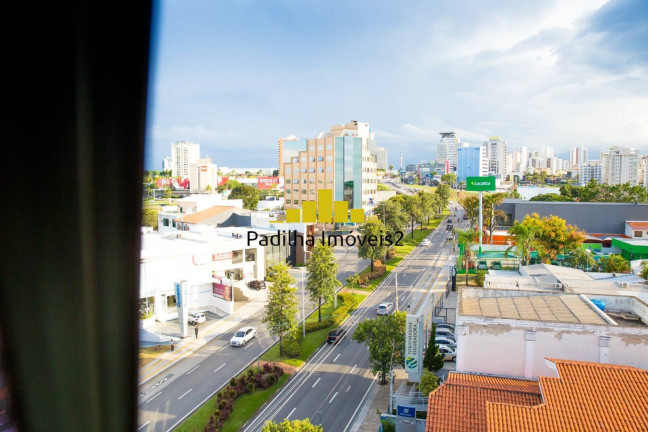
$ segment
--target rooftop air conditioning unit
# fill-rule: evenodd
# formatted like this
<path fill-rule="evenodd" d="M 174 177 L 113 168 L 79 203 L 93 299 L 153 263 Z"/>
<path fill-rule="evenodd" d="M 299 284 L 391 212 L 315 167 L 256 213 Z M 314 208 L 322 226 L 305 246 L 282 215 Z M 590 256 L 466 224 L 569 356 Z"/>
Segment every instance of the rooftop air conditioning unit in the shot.
<path fill-rule="evenodd" d="M 562 283 L 555 283 L 554 286 L 555 288 L 559 289 L 563 287 Z"/>
<path fill-rule="evenodd" d="M 623 288 L 627 288 L 628 286 L 628 282 L 621 282 L 620 285 Z"/>

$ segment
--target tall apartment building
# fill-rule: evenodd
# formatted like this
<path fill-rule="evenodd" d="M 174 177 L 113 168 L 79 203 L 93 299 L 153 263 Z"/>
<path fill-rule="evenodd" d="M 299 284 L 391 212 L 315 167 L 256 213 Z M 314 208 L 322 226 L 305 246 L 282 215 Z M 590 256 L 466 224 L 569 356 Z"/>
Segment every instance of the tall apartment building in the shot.
<path fill-rule="evenodd" d="M 389 170 L 388 157 L 388 150 L 382 147 L 377 147 L 376 150 L 376 155 L 375 153 L 376 158 L 377 168 L 380 169 L 387 171 Z"/>
<path fill-rule="evenodd" d="M 218 173 L 217 165 L 212 163 L 212 159 L 207 157 L 208 158 L 200 158 L 194 161 L 189 164 L 190 170 L 189 168 L 190 191 L 192 193 L 198 193 L 205 192 L 210 187 L 212 192 L 216 191 L 218 184 Z"/>
<path fill-rule="evenodd" d="M 162 162 L 162 170 L 165 171 L 172 170 L 172 158 L 170 157 L 165 157 Z"/>
<path fill-rule="evenodd" d="M 642 155 L 639 161 L 639 166 L 637 179 L 638 185 L 642 186 L 648 190 L 648 154 Z"/>
<path fill-rule="evenodd" d="M 570 167 L 579 166 L 588 161 L 588 149 L 583 147 L 577 147 L 570 150 L 569 163 Z"/>
<path fill-rule="evenodd" d="M 346 124 L 332 126 L 329 132 L 321 132 L 316 139 L 299 139 L 293 136 L 279 140 L 280 176 L 284 176 L 284 200 L 286 208 L 299 208 L 302 201 L 316 201 L 318 189 L 332 189 L 334 201 L 347 201 L 350 208 L 369 208 L 370 199 L 375 197 L 377 189 L 376 161 L 369 149 L 370 141 L 375 139 L 368 123 L 352 121 Z"/>
<path fill-rule="evenodd" d="M 602 170 L 603 172 L 601 161 L 596 161 L 590 160 L 580 165 L 579 180 L 579 184 L 583 185 L 587 184 L 592 178 L 596 180 L 599 184 L 602 183 L 603 177 Z"/>
<path fill-rule="evenodd" d="M 458 147 L 457 152 L 457 182 L 466 182 L 466 177 L 479 176 L 484 176 L 488 175 L 489 169 L 489 160 L 487 156 L 487 147 L 483 145 L 474 146 L 466 145 Z"/>
<path fill-rule="evenodd" d="M 628 182 L 633 186 L 637 185 L 640 155 L 637 149 L 619 146 L 615 146 L 607 150 L 601 152 L 601 161 L 603 178 L 603 182 L 611 185 L 627 183 Z"/>
<path fill-rule="evenodd" d="M 200 157 L 200 145 L 196 143 L 184 141 L 179 141 L 171 144 L 171 157 L 172 161 L 171 166 L 173 176 L 188 177 L 190 174 L 190 163 L 196 162 Z"/>
<path fill-rule="evenodd" d="M 488 141 L 484 141 L 483 144 L 487 150 L 486 152 L 488 160 L 488 171 L 489 173 L 505 175 L 507 172 L 506 160 L 507 162 L 507 150 L 506 141 L 501 139 L 500 137 L 494 136 L 495 137 L 490 137 Z"/>
<path fill-rule="evenodd" d="M 459 145 L 460 139 L 454 131 L 450 132 L 440 132 L 441 138 L 437 146 L 437 152 L 436 161 L 442 163 L 446 162 L 448 163 L 451 173 L 457 165 L 457 149 Z"/>

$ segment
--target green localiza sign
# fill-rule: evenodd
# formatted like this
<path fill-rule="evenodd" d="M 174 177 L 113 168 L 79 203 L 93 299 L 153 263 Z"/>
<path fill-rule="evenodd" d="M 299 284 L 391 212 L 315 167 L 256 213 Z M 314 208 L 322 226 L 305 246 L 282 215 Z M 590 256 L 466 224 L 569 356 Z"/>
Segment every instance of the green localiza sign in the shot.
<path fill-rule="evenodd" d="M 488 177 L 466 177 L 466 191 L 496 191 L 496 180 L 494 176 Z"/>

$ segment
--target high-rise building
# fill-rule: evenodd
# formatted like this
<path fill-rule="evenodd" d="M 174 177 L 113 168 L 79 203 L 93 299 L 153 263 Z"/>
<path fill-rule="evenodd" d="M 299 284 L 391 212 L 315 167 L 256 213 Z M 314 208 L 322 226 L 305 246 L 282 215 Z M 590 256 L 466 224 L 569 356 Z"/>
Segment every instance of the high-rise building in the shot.
<path fill-rule="evenodd" d="M 587 184 L 592 178 L 598 182 L 598 183 L 602 183 L 603 176 L 601 171 L 603 171 L 601 161 L 597 161 L 589 160 L 581 165 L 580 169 L 579 178 L 579 184 L 583 185 Z"/>
<path fill-rule="evenodd" d="M 457 156 L 456 151 L 459 144 L 460 140 L 456 133 L 454 131 L 450 132 L 440 132 L 441 138 L 437 146 L 437 152 L 436 161 L 441 163 L 445 162 L 449 165 L 450 171 L 453 171 L 457 164 Z"/>
<path fill-rule="evenodd" d="M 642 186 L 648 190 L 648 154 L 641 156 L 639 163 L 638 175 L 637 182 L 638 180 L 638 185 Z"/>
<path fill-rule="evenodd" d="M 190 163 L 196 162 L 200 156 L 200 145 L 196 143 L 184 141 L 179 141 L 171 144 L 172 174 L 173 176 L 188 177 L 190 173 Z"/>
<path fill-rule="evenodd" d="M 215 192 L 218 185 L 218 173 L 217 165 L 213 164 L 211 158 L 207 157 L 208 158 L 201 158 L 189 164 L 190 170 L 189 168 L 190 191 L 192 193 L 199 193 L 211 190 L 211 192 Z"/>
<path fill-rule="evenodd" d="M 376 150 L 376 155 L 375 153 L 377 166 L 378 169 L 382 169 L 386 171 L 388 171 L 389 167 L 388 160 L 388 150 L 383 147 L 377 147 Z"/>
<path fill-rule="evenodd" d="M 487 150 L 486 152 L 488 160 L 488 171 L 489 173 L 505 175 L 507 172 L 506 162 L 507 158 L 507 152 L 506 141 L 497 136 L 490 137 L 488 141 L 484 141 L 483 144 Z"/>
<path fill-rule="evenodd" d="M 172 158 L 170 157 L 165 157 L 162 162 L 162 170 L 165 171 L 172 170 Z"/>
<path fill-rule="evenodd" d="M 475 146 L 466 145 L 457 148 L 457 182 L 465 182 L 467 177 L 480 176 L 484 176 L 488 175 L 489 169 L 489 160 L 487 156 L 487 147 L 484 145 L 479 145 Z"/>
<path fill-rule="evenodd" d="M 570 150 L 570 156 L 569 163 L 570 167 L 579 166 L 584 163 L 588 161 L 588 149 L 583 147 L 577 147 Z"/>
<path fill-rule="evenodd" d="M 377 189 L 376 161 L 369 149 L 370 140 L 374 140 L 374 135 L 367 123 L 352 121 L 346 124 L 332 126 L 329 132 L 321 132 L 316 139 L 299 139 L 293 136 L 279 140 L 280 174 L 285 179 L 284 198 L 285 208 L 300 208 L 302 201 L 316 201 L 318 189 L 332 189 L 334 201 L 347 201 L 350 208 L 369 208 L 371 199 L 375 197 Z"/>
<path fill-rule="evenodd" d="M 628 182 L 633 186 L 637 185 L 640 155 L 637 149 L 619 146 L 615 146 L 607 150 L 601 152 L 601 159 L 603 182 L 611 185 L 627 183 Z"/>

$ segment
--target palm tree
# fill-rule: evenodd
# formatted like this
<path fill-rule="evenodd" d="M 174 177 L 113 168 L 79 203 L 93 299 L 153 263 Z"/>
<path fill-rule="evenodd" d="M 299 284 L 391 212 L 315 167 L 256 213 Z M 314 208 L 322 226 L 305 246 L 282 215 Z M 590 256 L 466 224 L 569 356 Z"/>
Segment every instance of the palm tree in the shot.
<path fill-rule="evenodd" d="M 484 222 L 485 222 L 489 232 L 489 243 L 492 244 L 493 231 L 497 221 L 505 220 L 507 216 L 505 211 L 496 209 L 503 201 L 506 196 L 504 193 L 495 193 L 484 196 L 483 205 Z"/>
<path fill-rule="evenodd" d="M 477 231 L 472 229 L 465 230 L 456 230 L 457 242 L 459 245 L 463 245 L 463 264 L 466 274 L 466 284 L 468 284 L 468 269 L 471 262 L 473 258 L 473 253 L 471 247 L 474 243 L 478 235 Z"/>
<path fill-rule="evenodd" d="M 521 261 L 524 262 L 524 265 L 528 265 L 532 250 L 538 247 L 537 235 L 541 233 L 539 227 L 532 225 L 521 224 L 516 222 L 510 229 L 510 233 L 515 236 L 515 245 L 508 248 L 506 251 L 507 254 L 514 246 L 517 247 L 517 253 Z"/>

